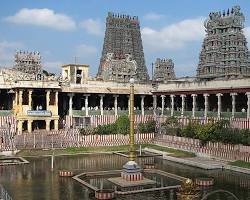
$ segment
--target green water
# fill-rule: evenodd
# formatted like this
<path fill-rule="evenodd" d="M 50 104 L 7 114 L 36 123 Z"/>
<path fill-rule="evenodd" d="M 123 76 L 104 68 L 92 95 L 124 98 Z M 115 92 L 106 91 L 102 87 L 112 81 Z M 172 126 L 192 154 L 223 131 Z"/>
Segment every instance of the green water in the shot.
<path fill-rule="evenodd" d="M 30 164 L 0 167 L 0 182 L 10 194 L 14 200 L 66 200 L 95 199 L 92 197 L 93 192 L 84 187 L 77 182 L 70 178 L 62 178 L 58 176 L 58 169 L 77 169 L 81 172 L 88 171 L 97 171 L 113 169 L 121 169 L 123 164 L 127 162 L 127 158 L 116 155 L 85 155 L 69 157 L 65 156 L 55 158 L 54 171 L 51 171 L 51 158 L 27 158 Z M 159 157 L 157 158 L 142 158 L 137 161 L 139 164 L 148 163 L 155 163 L 158 168 L 165 171 L 189 178 L 202 177 L 215 177 L 215 186 L 206 191 L 203 192 L 204 194 L 218 189 L 225 190 L 236 195 L 239 200 L 250 200 L 250 176 L 244 174 L 236 173 L 229 171 L 215 170 L 211 171 L 203 170 L 163 160 Z M 115 199 L 120 200 L 136 200 L 140 199 L 147 200 L 153 199 L 166 200 L 176 200 L 175 195 L 171 192 L 161 192 L 122 196 Z M 228 194 L 230 193 L 216 193 L 208 197 L 208 200 L 231 200 L 235 199 Z"/>

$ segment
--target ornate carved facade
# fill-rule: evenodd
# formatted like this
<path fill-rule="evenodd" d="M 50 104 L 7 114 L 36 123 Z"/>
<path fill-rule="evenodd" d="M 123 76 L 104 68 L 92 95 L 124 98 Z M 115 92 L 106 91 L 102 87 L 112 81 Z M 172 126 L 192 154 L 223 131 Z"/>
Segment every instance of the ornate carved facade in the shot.
<path fill-rule="evenodd" d="M 141 37 L 140 26 L 139 22 L 138 17 L 133 17 L 125 15 L 116 15 L 112 13 L 108 13 L 108 16 L 106 20 L 106 29 L 103 47 L 98 74 L 99 77 L 103 77 L 103 73 L 107 70 L 104 69 L 104 64 L 106 61 L 106 55 L 112 52 L 117 59 L 125 59 L 125 54 L 129 54 L 133 57 L 131 58 L 136 61 L 137 65 L 136 75 L 135 80 L 142 82 L 146 82 L 149 78 L 146 67 L 145 62 L 143 49 Z M 120 78 L 124 81 L 124 76 Z"/>
<path fill-rule="evenodd" d="M 204 25 L 206 29 L 206 36 L 203 42 L 202 49 L 200 54 L 198 67 L 197 70 L 197 78 L 202 79 L 229 78 L 235 78 L 246 77 L 250 76 L 250 69 L 249 52 L 247 46 L 247 42 L 243 32 L 245 18 L 243 14 L 240 10 L 240 6 L 234 6 L 231 10 L 221 12 L 211 12 L 208 19 L 206 20 Z"/>
<path fill-rule="evenodd" d="M 115 58 L 113 53 L 108 53 L 107 56 L 106 60 L 103 65 L 104 66 L 102 75 L 102 79 L 105 80 L 110 80 L 120 82 L 129 82 L 130 78 L 132 77 L 136 77 L 137 74 L 136 73 L 137 65 L 135 60 L 132 60 L 132 59 L 131 55 L 127 54 L 126 53 L 126 58 L 123 59 Z"/>
<path fill-rule="evenodd" d="M 157 58 L 155 64 L 154 75 L 153 80 L 159 82 L 163 82 L 169 80 L 176 79 L 176 78 L 174 70 L 174 64 L 171 59 L 163 59 Z"/>
<path fill-rule="evenodd" d="M 18 51 L 20 52 L 16 52 L 15 57 L 15 63 L 14 69 L 15 69 L 22 72 L 31 74 L 35 74 L 41 73 L 42 68 L 41 63 L 41 57 L 39 52 L 26 52 Z"/>

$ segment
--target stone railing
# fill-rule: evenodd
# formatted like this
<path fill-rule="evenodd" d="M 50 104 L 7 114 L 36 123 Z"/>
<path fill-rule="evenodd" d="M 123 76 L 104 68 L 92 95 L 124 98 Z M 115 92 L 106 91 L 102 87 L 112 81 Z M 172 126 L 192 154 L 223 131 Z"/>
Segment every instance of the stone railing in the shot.
<path fill-rule="evenodd" d="M 173 148 L 189 151 L 214 157 L 217 157 L 230 160 L 240 160 L 248 162 L 250 162 L 250 146 L 238 145 L 227 144 L 219 143 L 215 143 L 209 142 L 206 144 L 202 146 L 200 140 L 196 139 L 166 135 L 159 135 L 155 140 L 155 144 L 166 146 Z"/>
<path fill-rule="evenodd" d="M 195 118 L 189 117 L 184 117 L 178 116 L 177 119 L 179 123 L 183 126 L 185 126 L 189 124 L 187 123 L 193 122 L 201 124 L 206 124 L 211 122 L 215 122 L 224 119 L 229 120 L 231 128 L 247 129 L 250 129 L 250 119 L 242 118 L 225 118 L 207 117 L 208 118 L 202 117 L 193 117 Z M 116 115 L 102 115 L 104 116 L 98 115 L 89 115 L 92 127 L 96 127 L 98 125 L 102 125 L 107 124 L 114 123 L 119 116 L 120 115 L 114 116 Z M 135 115 L 135 123 L 146 122 L 151 120 L 155 120 L 159 122 L 157 126 L 157 128 L 159 128 L 159 124 L 165 122 L 166 120 L 169 116 L 164 115 L 164 116 L 159 115 L 153 116 L 155 115 Z M 70 127 L 73 125 L 74 121 L 74 117 L 70 116 L 66 116 L 66 118 L 65 123 L 66 127 Z"/>
<path fill-rule="evenodd" d="M 62 148 L 70 147 L 93 146 L 106 146 L 129 145 L 129 135 L 123 135 L 119 134 L 111 135 L 80 135 L 79 130 L 70 130 L 66 131 L 60 130 L 62 131 L 52 131 L 48 133 L 44 132 L 39 134 L 24 134 L 15 136 L 15 145 L 16 149 L 31 149 L 36 148 L 41 149 L 48 148 Z M 143 134 L 136 134 L 135 136 L 137 144 L 144 143 L 152 143 L 154 138 L 154 133 L 147 133 Z"/>

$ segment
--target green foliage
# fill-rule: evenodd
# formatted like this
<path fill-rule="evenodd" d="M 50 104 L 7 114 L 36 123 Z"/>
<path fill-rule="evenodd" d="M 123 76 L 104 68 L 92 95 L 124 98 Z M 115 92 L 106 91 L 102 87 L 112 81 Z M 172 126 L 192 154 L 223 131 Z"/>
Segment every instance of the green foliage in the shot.
<path fill-rule="evenodd" d="M 80 135 L 86 135 L 86 130 L 84 128 L 80 128 L 82 129 L 79 129 Z"/>
<path fill-rule="evenodd" d="M 238 160 L 237 161 L 231 162 L 230 165 L 241 167 L 250 169 L 250 163 L 244 161 Z"/>
<path fill-rule="evenodd" d="M 164 123 L 162 123 L 162 126 L 165 126 L 171 128 L 175 128 L 180 127 L 180 123 L 179 123 L 177 118 L 173 116 L 172 117 L 168 117 Z"/>
<path fill-rule="evenodd" d="M 187 137 L 195 138 L 196 133 L 196 129 L 197 130 L 199 125 L 195 123 L 190 123 L 180 131 L 182 136 Z"/>
<path fill-rule="evenodd" d="M 155 132 L 156 121 L 151 120 L 153 121 L 148 121 L 144 123 L 142 122 L 138 124 L 138 129 L 139 133 L 150 133 Z"/>
<path fill-rule="evenodd" d="M 181 136 L 181 124 L 179 123 L 177 118 L 173 116 L 172 117 L 168 117 L 165 122 L 161 124 L 162 133 L 169 134 L 167 135 Z"/>
<path fill-rule="evenodd" d="M 117 134 L 117 127 L 115 123 L 111 123 L 113 124 L 102 125 L 98 125 L 95 130 L 94 132 L 95 134 L 104 135 L 113 134 Z"/>
<path fill-rule="evenodd" d="M 124 135 L 129 133 L 129 119 L 126 115 L 118 117 L 118 118 L 115 123 L 113 123 L 105 125 L 99 125 L 95 128 L 94 133 L 97 134 L 101 135 L 116 134 L 124 134 Z"/>
<path fill-rule="evenodd" d="M 228 120 L 219 120 L 221 121 L 214 122 L 212 121 L 206 124 L 190 123 L 186 126 L 180 131 L 180 136 L 187 137 L 188 137 L 201 140 L 201 144 L 203 145 L 205 144 L 209 141 L 214 142 L 219 142 L 233 144 L 239 144 L 250 145 L 250 131 L 246 129 L 238 130 L 240 129 L 234 129 L 230 127 L 230 124 Z"/>
<path fill-rule="evenodd" d="M 119 117 L 118 118 L 115 123 L 116 125 L 116 129 L 117 133 L 126 135 L 127 134 L 129 133 L 130 123 L 128 116 L 124 115 L 123 115 Z"/>

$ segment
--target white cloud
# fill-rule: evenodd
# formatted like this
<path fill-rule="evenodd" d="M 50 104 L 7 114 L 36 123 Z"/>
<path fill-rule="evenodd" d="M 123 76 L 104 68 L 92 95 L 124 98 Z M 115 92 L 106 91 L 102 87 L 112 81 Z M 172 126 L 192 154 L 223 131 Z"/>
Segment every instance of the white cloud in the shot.
<path fill-rule="evenodd" d="M 27 24 L 31 25 L 47 27 L 58 30 L 63 31 L 68 31 L 73 30 L 76 28 L 76 24 L 74 20 L 68 16 L 63 14 L 55 13 L 55 11 L 46 8 L 42 9 L 32 9 L 24 8 L 20 10 L 14 15 L 5 18 L 6 21 L 18 24 Z"/>
<path fill-rule="evenodd" d="M 4 67 L 8 66 L 8 67 L 12 66 L 14 62 L 14 58 L 15 52 L 16 50 L 22 48 L 23 46 L 23 44 L 19 42 L 15 42 L 1 41 L 0 44 L 0 66 Z"/>
<path fill-rule="evenodd" d="M 247 39 L 248 45 L 249 47 L 250 41 L 250 27 L 246 27 L 245 29 L 244 27 L 244 32 Z"/>
<path fill-rule="evenodd" d="M 78 57 L 87 58 L 89 57 L 97 54 L 97 48 L 93 46 L 84 44 L 79 44 L 81 45 L 76 46 L 76 56 Z"/>
<path fill-rule="evenodd" d="M 159 14 L 155 13 L 150 13 L 146 14 L 143 18 L 146 20 L 150 20 L 154 21 L 155 20 L 159 20 L 165 17 L 164 16 L 164 15 Z"/>
<path fill-rule="evenodd" d="M 98 36 L 103 34 L 103 26 L 100 20 L 98 19 L 93 19 L 89 18 L 89 19 L 84 20 L 81 22 L 80 23 L 80 27 L 84 28 L 89 34 L 96 35 Z"/>
<path fill-rule="evenodd" d="M 180 49 L 186 46 L 188 43 L 196 41 L 200 41 L 205 35 L 205 31 L 203 23 L 204 22 L 204 18 L 200 17 L 199 18 L 189 19 L 184 20 L 174 24 L 169 25 L 164 27 L 159 30 L 151 29 L 153 28 L 146 27 L 142 29 L 142 36 L 145 47 L 150 51 L 156 51 L 170 49 Z"/>

